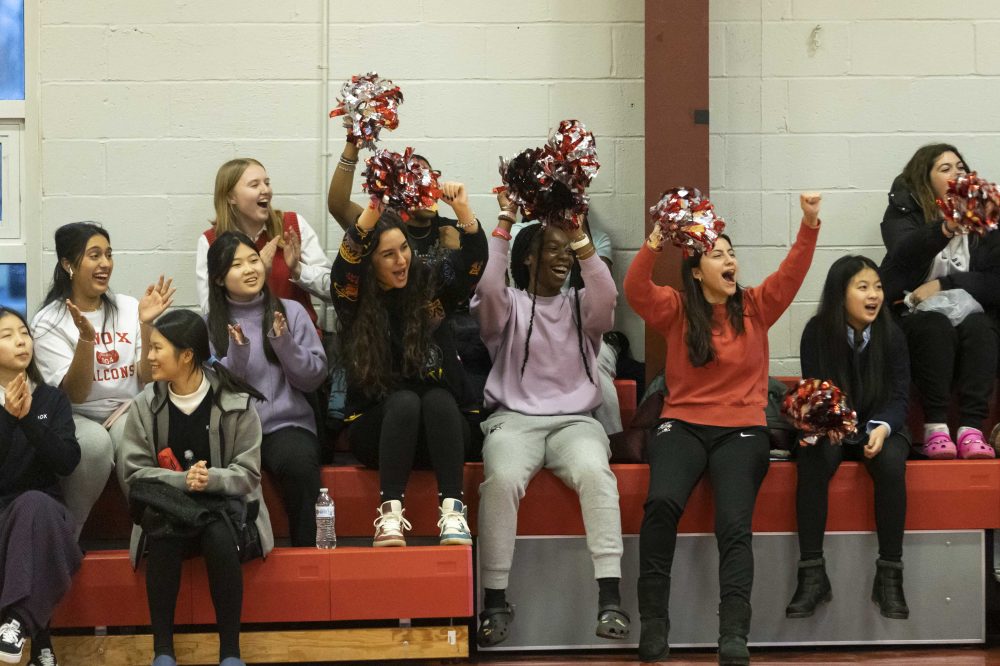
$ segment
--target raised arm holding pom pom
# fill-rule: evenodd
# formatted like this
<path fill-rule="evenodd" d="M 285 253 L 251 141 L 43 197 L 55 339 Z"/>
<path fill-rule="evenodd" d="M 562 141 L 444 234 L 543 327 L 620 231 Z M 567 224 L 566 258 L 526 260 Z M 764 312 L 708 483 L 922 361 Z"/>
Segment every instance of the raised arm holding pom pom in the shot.
<path fill-rule="evenodd" d="M 658 661 L 668 653 L 668 596 L 678 524 L 693 485 L 707 470 L 715 499 L 717 541 L 728 544 L 720 557 L 719 662 L 747 664 L 753 561 L 750 521 L 758 489 L 767 469 L 770 445 L 764 417 L 769 359 L 768 331 L 793 300 L 809 268 L 818 236 L 820 195 L 811 193 L 800 196 L 804 216 L 794 244 L 776 272 L 759 286 L 744 289 L 737 282 L 739 262 L 728 236 L 719 233 L 714 210 L 689 187 L 670 191 L 653 211 L 656 228 L 630 265 L 624 281 L 624 293 L 633 309 L 666 340 L 665 380 L 671 390 L 664 400 L 661 423 L 648 446 L 650 481 L 641 531 L 638 594 L 642 628 L 638 652 L 642 661 Z M 684 292 L 651 282 L 658 249 L 667 238 L 687 251 L 681 270 Z"/>

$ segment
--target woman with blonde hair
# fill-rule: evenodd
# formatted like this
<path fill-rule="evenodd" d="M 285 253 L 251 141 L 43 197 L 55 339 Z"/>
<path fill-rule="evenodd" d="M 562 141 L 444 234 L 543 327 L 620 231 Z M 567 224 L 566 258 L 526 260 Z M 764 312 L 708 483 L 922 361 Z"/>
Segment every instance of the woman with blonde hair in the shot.
<path fill-rule="evenodd" d="M 273 208 L 271 181 L 264 166 L 254 158 L 235 158 L 223 164 L 217 172 L 214 190 L 215 217 L 212 227 L 199 236 L 196 253 L 196 275 L 199 303 L 204 314 L 208 312 L 209 293 L 207 256 L 209 248 L 218 236 L 229 231 L 239 231 L 250 237 L 266 267 L 268 285 L 275 296 L 300 303 L 306 310 L 315 326 L 318 318 L 311 302 L 311 295 L 329 300 L 330 272 L 331 265 L 314 230 L 300 214 Z"/>

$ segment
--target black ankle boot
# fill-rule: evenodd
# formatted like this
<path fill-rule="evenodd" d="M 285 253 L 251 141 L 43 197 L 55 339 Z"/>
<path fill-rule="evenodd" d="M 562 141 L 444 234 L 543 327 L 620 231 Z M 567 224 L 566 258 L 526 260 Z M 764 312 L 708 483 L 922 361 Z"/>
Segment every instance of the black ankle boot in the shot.
<path fill-rule="evenodd" d="M 668 636 L 669 632 L 668 602 L 671 578 L 662 576 L 639 577 L 638 586 L 638 605 L 641 623 L 638 657 L 642 662 L 655 662 L 666 658 L 669 654 Z"/>
<path fill-rule="evenodd" d="M 750 657 L 747 645 L 747 637 L 749 632 L 751 616 L 751 605 L 741 599 L 730 597 L 722 601 L 719 606 L 719 664 L 727 666 L 747 666 L 750 662 Z"/>
<path fill-rule="evenodd" d="M 806 618 L 812 616 L 817 605 L 822 602 L 829 602 L 832 598 L 831 585 L 825 569 L 825 558 L 803 560 L 798 563 L 798 582 L 794 595 L 785 612 L 787 618 Z"/>
<path fill-rule="evenodd" d="M 903 591 L 903 564 L 899 562 L 894 562 L 878 559 L 876 563 L 877 567 L 872 592 L 872 601 L 878 605 L 882 616 L 892 619 L 908 619 L 909 611 Z"/>

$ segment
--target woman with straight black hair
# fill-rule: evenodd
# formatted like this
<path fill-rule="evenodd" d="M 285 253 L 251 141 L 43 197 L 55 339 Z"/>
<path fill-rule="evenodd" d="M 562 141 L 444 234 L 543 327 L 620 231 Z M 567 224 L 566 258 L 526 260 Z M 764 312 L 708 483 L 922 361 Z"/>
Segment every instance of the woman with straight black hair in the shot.
<path fill-rule="evenodd" d="M 288 515 L 292 546 L 314 546 L 316 537 L 314 505 L 320 489 L 319 445 L 315 415 L 305 394 L 318 388 L 326 377 L 326 354 L 306 310 L 297 301 L 275 298 L 269 288 L 262 259 L 251 239 L 241 232 L 225 232 L 218 237 L 208 250 L 209 301 L 208 330 L 214 352 L 224 366 L 238 376 L 259 386 L 266 401 L 257 404 L 263 435 L 261 454 L 264 468 L 274 474 L 282 493 Z"/>
<path fill-rule="evenodd" d="M 200 315 L 187 310 L 172 310 L 156 320 L 146 355 L 152 368 L 154 383 L 147 386 L 131 405 L 122 456 L 126 479 L 130 486 L 142 481 L 163 483 L 195 495 L 202 493 L 239 498 L 257 505 L 256 525 L 265 557 L 274 543 L 261 491 L 261 424 L 250 399 L 263 400 L 264 395 L 211 358 L 207 329 Z M 133 529 L 130 555 L 135 568 L 144 554 L 147 558 L 146 583 L 154 646 L 153 666 L 176 666 L 173 645 L 174 618 L 183 560 L 199 554 L 204 558 L 219 631 L 220 666 L 246 666 L 240 658 L 239 640 L 243 585 L 240 555 L 231 527 L 221 518 L 208 523 L 199 533 L 189 537 L 156 538 L 146 534 L 138 524 Z"/>
<path fill-rule="evenodd" d="M 882 237 L 887 251 L 880 268 L 887 299 L 908 342 L 912 380 L 919 391 L 924 414 L 924 431 L 917 434 L 923 443 L 922 452 L 931 459 L 994 459 L 995 451 L 985 440 L 983 429 L 996 376 L 1000 339 L 995 318 L 1000 302 L 1000 234 L 992 232 L 982 236 L 967 233 L 957 221 L 945 218 L 935 201 L 946 197 L 949 182 L 968 171 L 968 164 L 954 145 L 941 143 L 925 145 L 916 151 L 892 185 L 881 227 Z M 954 390 L 958 400 L 958 426 L 953 440 L 947 421 L 947 408 Z M 957 303 L 967 316 L 950 317 L 940 305 L 946 297 Z"/>
<path fill-rule="evenodd" d="M 35 362 L 32 334 L 24 317 L 17 311 L 0 306 L 0 620 L 0 663 L 20 663 L 25 639 L 31 638 L 31 658 L 28 666 L 55 666 L 56 662 L 47 628 L 52 612 L 68 590 L 82 559 L 75 535 L 76 523 L 63 502 L 60 481 L 72 472 L 80 461 L 80 449 L 75 436 L 71 406 L 63 391 L 45 384 Z"/>
<path fill-rule="evenodd" d="M 406 224 L 397 212 L 367 207 L 347 230 L 332 270 L 333 300 L 338 315 L 339 339 L 347 376 L 348 436 L 352 452 L 365 466 L 379 469 L 380 495 L 373 546 L 404 546 L 409 523 L 403 515 L 403 499 L 410 474 L 415 465 L 435 469 L 440 507 L 440 545 L 472 545 L 464 501 L 463 467 L 471 440 L 471 428 L 461 409 L 479 402 L 469 389 L 450 327 L 441 324 L 460 302 L 466 301 L 478 280 L 487 258 L 486 238 L 469 204 L 464 184 L 443 183 L 443 199 L 453 207 L 459 219 L 461 249 L 446 252 L 432 265 L 415 256 Z"/>
<path fill-rule="evenodd" d="M 47 382 L 62 389 L 73 404 L 75 428 L 81 451 L 81 460 L 72 474 L 62 480 L 66 504 L 77 520 L 79 534 L 94 504 L 104 488 L 115 463 L 125 427 L 124 417 L 130 401 L 150 379 L 150 370 L 142 352 L 148 340 L 149 324 L 171 304 L 174 291 L 171 280 L 160 277 L 157 284 L 149 285 L 140 300 L 109 290 L 114 263 L 109 233 L 103 227 L 91 222 L 76 222 L 60 226 L 55 233 L 56 263 L 50 288 L 39 311 L 32 320 L 38 367 Z M 116 477 L 124 489 L 120 469 Z"/>
<path fill-rule="evenodd" d="M 709 252 L 692 254 L 681 265 L 685 292 L 652 283 L 652 271 L 663 240 L 655 229 L 627 271 L 623 289 L 632 308 L 666 340 L 665 379 L 670 391 L 665 398 L 660 422 L 649 445 L 650 480 L 640 537 L 638 598 L 641 621 L 639 656 L 643 661 L 656 661 L 668 655 L 668 600 L 678 524 L 693 487 L 707 470 L 715 502 L 715 528 L 719 552 L 719 664 L 749 664 L 747 642 L 751 616 L 750 597 L 753 580 L 753 563 L 751 520 L 758 489 L 768 468 L 769 440 L 765 420 L 769 360 L 768 331 L 793 300 L 810 266 L 819 230 L 820 195 L 803 193 L 799 198 L 803 216 L 795 242 L 778 270 L 757 287 L 742 289 L 737 282 L 738 261 L 728 237 L 721 235 Z"/>
<path fill-rule="evenodd" d="M 858 412 L 859 434 L 845 439 L 838 436 L 822 437 L 813 445 L 804 445 L 797 450 L 797 513 L 800 555 L 797 590 L 786 610 L 786 618 L 812 617 L 817 605 L 832 598 L 831 585 L 824 566 L 823 541 L 826 523 L 829 482 L 844 458 L 862 461 L 873 480 L 875 492 L 875 514 L 879 548 L 872 598 L 885 618 L 906 619 L 909 614 L 902 587 L 902 546 L 906 507 L 905 470 L 910 444 L 905 428 L 909 393 L 909 364 L 905 337 L 883 306 L 884 294 L 876 264 L 867 257 L 852 255 L 839 258 L 829 269 L 816 316 L 808 322 L 802 334 L 800 350 L 802 376 L 830 380 L 845 392 L 849 406 Z"/>

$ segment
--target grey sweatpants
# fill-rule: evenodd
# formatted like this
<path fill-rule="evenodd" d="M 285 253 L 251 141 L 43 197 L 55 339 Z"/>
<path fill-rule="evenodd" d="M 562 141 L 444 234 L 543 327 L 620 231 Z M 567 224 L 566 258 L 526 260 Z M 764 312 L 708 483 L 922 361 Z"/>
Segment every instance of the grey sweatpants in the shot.
<path fill-rule="evenodd" d="M 478 547 L 482 563 L 482 583 L 486 588 L 506 590 L 514 552 L 519 502 L 529 482 L 541 468 L 547 468 L 579 495 L 589 551 L 593 562 L 595 578 L 620 578 L 622 551 L 621 524 L 617 480 L 609 466 L 610 451 L 608 438 L 599 422 L 585 415 L 533 416 L 501 410 L 491 415 L 482 425 L 485 438 L 483 453 L 485 479 L 481 486 L 478 519 Z M 554 527 L 558 527 L 561 516 L 554 512 L 550 517 Z"/>
<path fill-rule="evenodd" d="M 80 463 L 70 475 L 60 480 L 66 506 L 76 522 L 76 537 L 80 534 L 93 506 L 101 495 L 115 463 L 120 445 L 124 438 L 124 432 L 128 414 L 124 414 L 113 423 L 110 430 L 105 430 L 101 423 L 75 413 L 73 417 L 81 453 Z M 120 474 L 115 476 L 127 499 L 127 492 Z"/>

